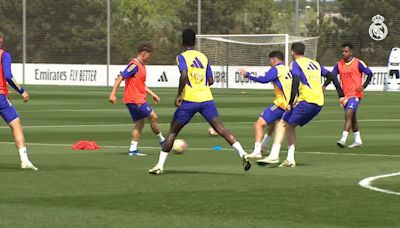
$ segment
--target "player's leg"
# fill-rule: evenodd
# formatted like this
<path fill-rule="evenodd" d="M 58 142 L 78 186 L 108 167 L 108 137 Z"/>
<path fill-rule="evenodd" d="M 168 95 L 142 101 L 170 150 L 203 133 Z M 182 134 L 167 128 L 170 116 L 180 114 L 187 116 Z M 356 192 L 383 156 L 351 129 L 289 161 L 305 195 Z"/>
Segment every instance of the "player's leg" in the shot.
<path fill-rule="evenodd" d="M 150 107 L 146 104 L 148 103 L 142 104 L 136 104 L 130 103 L 126 105 L 130 113 L 132 119 L 135 124 L 132 130 L 132 136 L 131 143 L 128 154 L 132 156 L 146 156 L 146 154 L 141 153 L 138 149 L 138 145 L 144 125 L 144 119 L 149 116 L 152 111 Z"/>
<path fill-rule="evenodd" d="M 209 102 L 205 102 L 201 103 L 201 106 L 199 110 L 200 114 L 204 117 L 217 132 L 217 133 L 225 139 L 236 151 L 242 159 L 244 170 L 247 171 L 251 168 L 251 164 L 248 157 L 248 154 L 245 152 L 240 143 L 236 138 L 223 124 L 220 118 L 219 119 L 219 114 L 215 105 L 214 101 L 207 101 Z"/>
<path fill-rule="evenodd" d="M 270 124 L 268 124 L 266 128 L 267 128 L 266 133 L 265 133 L 263 138 L 262 141 L 261 151 L 263 155 L 267 150 L 267 147 L 271 139 L 271 138 L 276 126 L 276 120 L 274 123 Z"/>
<path fill-rule="evenodd" d="M 358 99 L 357 99 L 353 97 L 349 98 L 347 104 L 346 102 L 345 111 L 345 121 L 343 129 L 342 136 L 337 142 L 337 144 L 340 148 L 344 148 L 346 144 L 347 139 L 349 132 L 352 128 L 353 121 L 353 117 L 355 113 L 355 111 L 358 105 Z"/>
<path fill-rule="evenodd" d="M 248 156 L 251 158 L 260 158 L 262 157 L 261 153 L 263 136 L 264 132 L 264 128 L 267 126 L 267 122 L 262 118 L 261 117 L 257 119 L 253 126 L 254 131 L 254 135 L 255 141 L 254 148 L 253 152 Z"/>
<path fill-rule="evenodd" d="M 27 147 L 26 149 L 24 134 L 22 126 L 20 120 L 20 118 L 17 118 L 8 123 L 13 133 L 15 144 L 19 152 L 21 163 L 21 167 L 22 169 L 26 169 L 39 170 L 32 163 L 29 159 L 28 156 Z"/>
<path fill-rule="evenodd" d="M 276 123 L 275 132 L 273 144 L 270 152 L 268 156 L 267 156 L 263 159 L 257 160 L 257 163 L 260 165 L 275 164 L 279 163 L 279 157 L 281 146 L 283 142 L 286 132 L 287 127 L 288 125 L 284 118 L 286 115 L 290 115 L 291 113 L 292 112 L 288 112 L 286 113 L 285 113 L 281 120 L 280 120 Z"/>
<path fill-rule="evenodd" d="M 288 125 L 287 128 L 287 132 L 288 150 L 287 157 L 285 161 L 279 166 L 282 167 L 295 167 L 296 165 L 296 163 L 294 158 L 296 139 L 296 134 L 295 130 L 296 126 Z"/>
<path fill-rule="evenodd" d="M 21 169 L 27 169 L 38 170 L 32 163 L 29 159 L 27 149 L 25 143 L 24 133 L 18 113 L 6 97 L 7 96 L 0 94 L 0 115 L 9 126 L 12 131 L 15 143 L 15 145 L 19 152 L 21 163 Z"/>
<path fill-rule="evenodd" d="M 352 129 L 354 136 L 354 141 L 350 146 L 349 144 L 349 148 L 360 147 L 363 145 L 363 144 L 360 133 L 359 129 L 359 125 L 357 119 L 357 114 L 356 110 L 358 106 L 357 104 L 357 107 L 354 107 L 354 113 L 352 119 Z"/>
<path fill-rule="evenodd" d="M 164 136 L 163 136 L 158 123 L 158 115 L 153 111 L 149 114 L 148 118 L 150 122 L 150 126 L 154 134 L 155 134 L 159 141 L 160 145 L 162 145 L 163 144 L 165 140 Z"/>
<path fill-rule="evenodd" d="M 285 111 L 274 104 L 272 104 L 263 111 L 260 117 L 256 122 L 254 125 L 255 139 L 255 143 L 254 150 L 252 154 L 250 154 L 250 157 L 258 158 L 262 157 L 261 153 L 262 147 L 262 141 L 267 141 L 268 139 L 268 135 L 262 139 L 263 135 L 263 131 L 264 129 L 267 125 L 275 123 L 276 121 L 280 119 Z M 267 144 L 269 142 L 263 142 Z"/>
<path fill-rule="evenodd" d="M 159 159 L 157 163 L 153 168 L 148 171 L 151 174 L 155 174 L 157 175 L 162 174 L 164 167 L 165 163 L 172 148 L 175 140 L 182 128 L 188 123 L 189 123 L 192 118 L 196 113 L 198 109 L 198 104 L 192 102 L 188 102 L 184 101 L 178 109 L 176 110 L 170 126 L 169 132 L 163 144 L 159 155 Z"/>
<path fill-rule="evenodd" d="M 145 125 L 144 119 L 140 119 L 142 120 L 135 121 L 135 124 L 132 130 L 132 134 L 131 143 L 128 154 L 132 156 L 146 156 L 146 154 L 141 153 L 138 149 L 138 144 L 140 140 L 143 128 L 144 128 L 144 123 Z"/>

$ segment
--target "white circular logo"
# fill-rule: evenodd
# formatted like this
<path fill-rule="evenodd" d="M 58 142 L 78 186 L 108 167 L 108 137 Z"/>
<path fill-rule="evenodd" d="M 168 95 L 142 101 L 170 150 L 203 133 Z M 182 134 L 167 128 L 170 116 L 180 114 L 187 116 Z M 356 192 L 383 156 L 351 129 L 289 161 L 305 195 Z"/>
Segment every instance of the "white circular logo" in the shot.
<path fill-rule="evenodd" d="M 373 17 L 372 18 L 373 23 L 370 25 L 369 30 L 369 34 L 372 39 L 378 41 L 385 39 L 388 33 L 388 29 L 386 25 L 382 22 L 384 22 L 384 17 L 378 14 L 379 15 L 377 15 Z"/>

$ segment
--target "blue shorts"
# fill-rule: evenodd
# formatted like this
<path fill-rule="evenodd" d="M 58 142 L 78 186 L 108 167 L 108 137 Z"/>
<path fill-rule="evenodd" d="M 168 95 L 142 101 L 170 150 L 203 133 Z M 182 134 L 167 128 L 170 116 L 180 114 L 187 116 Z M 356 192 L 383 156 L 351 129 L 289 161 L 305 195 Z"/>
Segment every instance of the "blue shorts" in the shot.
<path fill-rule="evenodd" d="M 321 111 L 322 107 L 315 104 L 310 103 L 303 101 L 299 103 L 289 111 L 284 113 L 282 117 L 282 119 L 292 126 L 294 125 L 298 125 L 303 126 L 313 119 L 317 114 Z"/>
<path fill-rule="evenodd" d="M 260 117 L 264 119 L 265 120 L 267 124 L 272 124 L 276 121 L 280 119 L 285 112 L 286 111 L 279 107 L 274 104 L 272 104 L 263 111 Z"/>
<path fill-rule="evenodd" d="M 126 104 L 127 107 L 130 113 L 132 118 L 135 122 L 143 119 L 148 117 L 152 111 L 152 108 L 149 106 L 147 102 L 143 104 L 136 104 L 130 103 Z"/>
<path fill-rule="evenodd" d="M 16 110 L 11 103 L 4 94 L 0 94 L 0 114 L 3 119 L 4 119 L 6 123 L 9 123 L 19 117 L 19 116 Z"/>
<path fill-rule="evenodd" d="M 202 102 L 201 103 L 195 102 L 183 101 L 181 105 L 176 111 L 174 115 L 173 119 L 183 125 L 185 125 L 190 122 L 190 121 L 194 115 L 198 112 L 210 123 L 212 119 L 219 116 L 217 109 L 215 105 L 214 101 L 210 101 Z"/>
<path fill-rule="evenodd" d="M 346 110 L 348 109 L 354 111 L 352 112 L 356 112 L 360 102 L 361 102 L 361 98 L 355 97 L 350 97 L 348 100 L 344 109 Z"/>

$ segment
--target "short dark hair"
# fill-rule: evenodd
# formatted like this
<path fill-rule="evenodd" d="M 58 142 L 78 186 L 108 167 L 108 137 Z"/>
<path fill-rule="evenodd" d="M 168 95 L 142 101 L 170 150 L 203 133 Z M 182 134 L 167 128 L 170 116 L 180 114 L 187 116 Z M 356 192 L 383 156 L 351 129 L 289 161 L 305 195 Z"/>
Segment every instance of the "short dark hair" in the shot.
<path fill-rule="evenodd" d="M 291 50 L 296 54 L 300 55 L 304 55 L 305 51 L 305 44 L 300 42 L 296 42 L 291 45 Z"/>
<path fill-rule="evenodd" d="M 142 43 L 138 45 L 137 49 L 139 53 L 143 52 L 144 51 L 151 53 L 154 51 L 154 48 L 152 44 L 148 43 Z"/>
<path fill-rule="evenodd" d="M 182 43 L 184 46 L 188 46 L 190 47 L 195 45 L 196 41 L 196 34 L 194 30 L 192 29 L 185 29 L 182 33 Z"/>
<path fill-rule="evenodd" d="M 342 48 L 348 47 L 348 48 L 352 50 L 353 48 L 353 44 L 349 42 L 346 42 L 342 44 Z"/>
<path fill-rule="evenodd" d="M 276 58 L 282 61 L 283 61 L 284 57 L 284 54 L 280 51 L 273 51 L 269 53 L 269 58 Z"/>

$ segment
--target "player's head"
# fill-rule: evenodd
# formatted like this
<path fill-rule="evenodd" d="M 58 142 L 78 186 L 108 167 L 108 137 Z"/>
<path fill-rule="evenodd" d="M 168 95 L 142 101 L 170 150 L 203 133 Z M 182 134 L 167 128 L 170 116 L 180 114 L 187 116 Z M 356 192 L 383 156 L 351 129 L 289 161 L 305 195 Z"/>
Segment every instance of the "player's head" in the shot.
<path fill-rule="evenodd" d="M 3 46 L 4 40 L 4 35 L 1 31 L 0 34 L 0 48 L 4 47 Z"/>
<path fill-rule="evenodd" d="M 137 48 L 138 52 L 138 56 L 142 62 L 143 61 L 145 63 L 149 62 L 152 56 L 154 49 L 152 45 L 153 44 L 147 43 L 140 43 Z"/>
<path fill-rule="evenodd" d="M 185 29 L 182 33 L 182 45 L 185 47 L 194 47 L 196 43 L 196 34 L 194 30 L 192 29 Z"/>
<path fill-rule="evenodd" d="M 347 60 L 351 58 L 353 54 L 353 45 L 350 43 L 343 43 L 342 46 L 342 55 L 345 60 Z"/>
<path fill-rule="evenodd" d="M 291 47 L 292 55 L 293 59 L 297 59 L 296 58 L 304 56 L 305 50 L 305 44 L 300 42 L 296 42 L 291 45 Z"/>
<path fill-rule="evenodd" d="M 273 51 L 269 53 L 269 59 L 271 63 L 272 67 L 273 66 L 283 61 L 284 60 L 284 56 L 282 52 L 280 51 Z"/>

